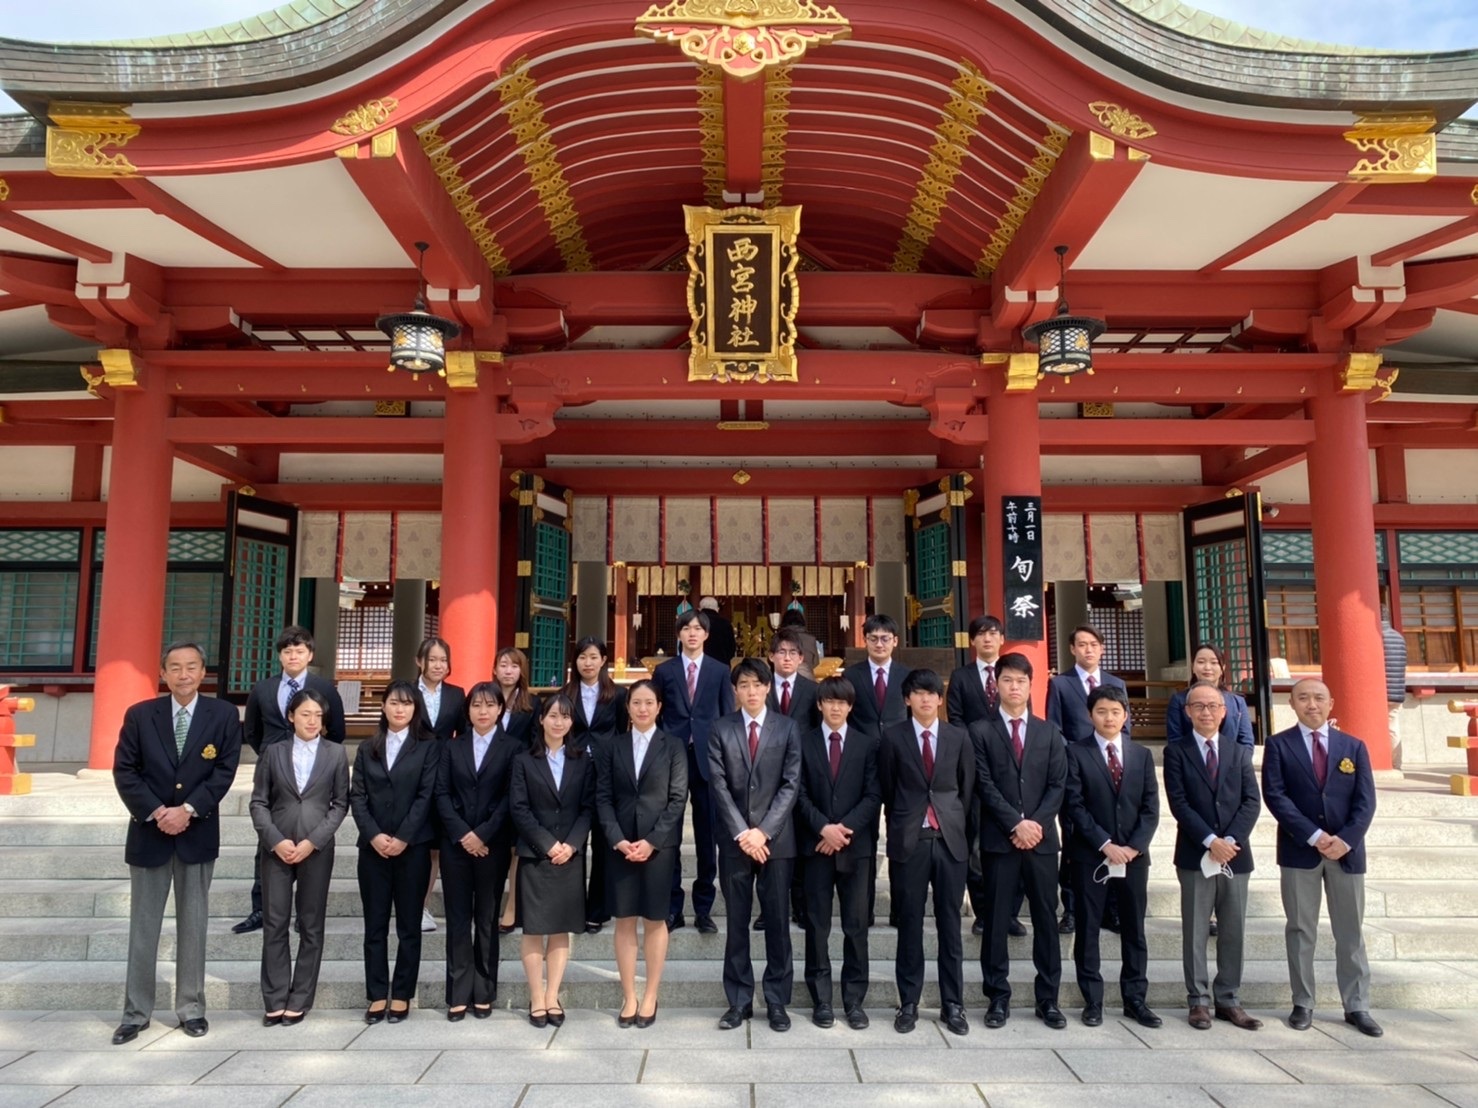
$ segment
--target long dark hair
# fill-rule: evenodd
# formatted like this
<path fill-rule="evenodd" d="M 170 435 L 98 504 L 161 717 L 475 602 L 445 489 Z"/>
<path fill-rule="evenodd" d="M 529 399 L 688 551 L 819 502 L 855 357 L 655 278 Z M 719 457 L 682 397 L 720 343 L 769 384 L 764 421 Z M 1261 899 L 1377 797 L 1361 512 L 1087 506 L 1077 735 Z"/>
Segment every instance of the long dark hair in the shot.
<path fill-rule="evenodd" d="M 618 687 L 608 672 L 609 650 L 607 643 L 598 636 L 587 636 L 580 639 L 575 645 L 572 657 L 572 674 L 570 680 L 560 691 L 570 697 L 572 702 L 578 699 L 583 682 L 576 665 L 578 658 L 586 649 L 593 648 L 599 653 L 602 663 L 597 676 L 598 695 L 597 700 L 598 705 L 608 703 L 617 695 Z"/>
<path fill-rule="evenodd" d="M 536 757 L 543 757 L 547 755 L 543 732 L 543 721 L 556 708 L 574 721 L 574 705 L 570 697 L 562 690 L 551 694 L 541 702 L 537 715 L 537 726 L 531 730 L 530 751 Z M 585 756 L 586 752 L 582 744 L 572 744 L 567 739 L 563 746 L 567 757 L 577 758 Z"/>
<path fill-rule="evenodd" d="M 386 688 L 382 696 L 382 710 L 376 732 L 369 744 L 370 754 L 376 759 L 384 762 L 389 729 L 388 720 L 383 707 L 384 703 L 393 699 L 408 699 L 415 707 L 407 729 L 410 739 L 417 742 L 435 739 L 434 730 L 429 722 L 423 698 L 416 685 L 406 680 L 393 680 Z"/>
<path fill-rule="evenodd" d="M 1195 676 L 1193 667 L 1195 658 L 1201 651 L 1206 650 L 1213 653 L 1221 667 L 1221 671 L 1216 682 L 1216 686 L 1219 690 L 1226 691 L 1230 690 L 1230 670 L 1226 654 L 1219 646 L 1209 643 L 1202 643 L 1197 645 L 1191 653 L 1190 658 L 1192 665 L 1191 675 L 1187 687 L 1193 686 L 1200 679 Z"/>
<path fill-rule="evenodd" d="M 516 647 L 504 647 L 495 654 L 493 679 L 496 683 L 496 669 L 498 664 L 506 658 L 511 658 L 519 665 L 520 675 L 511 695 L 506 696 L 503 701 L 506 712 L 513 713 L 529 712 L 534 710 L 537 702 L 530 691 L 530 662 L 525 652 Z"/>
<path fill-rule="evenodd" d="M 451 676 L 451 650 L 449 645 L 443 638 L 432 636 L 422 640 L 417 649 L 415 657 L 419 671 L 424 675 L 424 671 L 431 649 L 439 646 L 447 657 L 447 673 L 443 683 Z"/>

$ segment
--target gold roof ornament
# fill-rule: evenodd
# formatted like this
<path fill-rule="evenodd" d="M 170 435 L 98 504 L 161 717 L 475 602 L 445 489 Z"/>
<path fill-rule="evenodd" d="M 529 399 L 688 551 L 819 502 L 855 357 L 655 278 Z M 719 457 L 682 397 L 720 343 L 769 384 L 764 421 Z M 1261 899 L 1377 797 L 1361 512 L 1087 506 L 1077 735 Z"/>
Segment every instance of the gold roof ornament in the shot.
<path fill-rule="evenodd" d="M 714 67 L 743 81 L 761 75 L 769 67 L 791 63 L 802 57 L 810 46 L 824 44 L 851 34 L 850 23 L 830 5 L 819 5 L 812 0 L 672 0 L 665 4 L 654 4 L 636 21 L 635 30 L 654 39 L 678 44 L 684 53 L 702 65 Z"/>

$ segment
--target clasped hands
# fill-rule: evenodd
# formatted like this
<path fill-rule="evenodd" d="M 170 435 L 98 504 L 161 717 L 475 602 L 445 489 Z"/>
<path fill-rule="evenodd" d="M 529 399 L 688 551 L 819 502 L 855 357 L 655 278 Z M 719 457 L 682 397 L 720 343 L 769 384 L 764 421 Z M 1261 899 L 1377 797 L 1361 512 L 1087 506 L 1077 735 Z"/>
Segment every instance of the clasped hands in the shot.
<path fill-rule="evenodd" d="M 759 828 L 749 828 L 740 834 L 735 841 L 743 852 L 753 860 L 762 864 L 768 861 L 770 854 L 768 846 L 768 838 Z"/>
<path fill-rule="evenodd" d="M 1241 852 L 1240 846 L 1222 837 L 1217 837 L 1212 840 L 1207 849 L 1213 861 L 1219 865 L 1226 865 Z"/>
<path fill-rule="evenodd" d="M 169 807 L 162 805 L 152 814 L 153 821 L 161 831 L 172 836 L 180 834 L 190 825 L 191 815 L 183 806 Z"/>
<path fill-rule="evenodd" d="M 383 858 L 393 858 L 402 854 L 407 847 L 407 843 L 383 832 L 371 838 L 371 847 Z"/>
<path fill-rule="evenodd" d="M 1042 826 L 1038 822 L 1023 818 L 1011 831 L 1011 839 L 1013 846 L 1020 850 L 1032 850 L 1041 843 L 1043 836 Z"/>
<path fill-rule="evenodd" d="M 648 841 L 644 839 L 633 843 L 628 840 L 622 840 L 614 845 L 614 849 L 621 853 L 626 860 L 633 863 L 640 863 L 649 860 L 655 850 Z"/>
<path fill-rule="evenodd" d="M 306 860 L 316 849 L 311 840 L 305 839 L 295 844 L 289 839 L 283 839 L 273 849 L 273 853 L 285 864 L 294 865 Z"/>
<path fill-rule="evenodd" d="M 472 857 L 480 858 L 488 856 L 490 850 L 483 841 L 474 832 L 469 830 L 459 841 L 459 845 Z"/>
<path fill-rule="evenodd" d="M 828 856 L 835 855 L 850 844 L 854 833 L 853 830 L 840 823 L 833 823 L 825 826 L 821 829 L 820 838 L 816 846 L 816 852 Z"/>
<path fill-rule="evenodd" d="M 1315 844 L 1316 850 L 1325 858 L 1332 861 L 1337 861 L 1350 852 L 1350 846 L 1343 839 L 1323 832 Z"/>
<path fill-rule="evenodd" d="M 554 865 L 562 865 L 568 862 L 575 854 L 575 848 L 567 843 L 557 842 L 547 850 L 547 856 Z"/>
<path fill-rule="evenodd" d="M 1140 851 L 1128 846 L 1120 846 L 1109 842 L 1102 847 L 1102 852 L 1109 865 L 1127 865 L 1139 856 Z"/>

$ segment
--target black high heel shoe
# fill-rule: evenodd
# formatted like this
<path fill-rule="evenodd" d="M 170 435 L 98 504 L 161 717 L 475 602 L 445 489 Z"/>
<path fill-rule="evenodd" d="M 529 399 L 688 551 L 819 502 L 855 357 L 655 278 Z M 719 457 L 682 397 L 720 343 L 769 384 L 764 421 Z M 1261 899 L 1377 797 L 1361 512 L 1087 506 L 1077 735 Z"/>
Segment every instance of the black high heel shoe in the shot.
<path fill-rule="evenodd" d="M 565 1021 L 565 1011 L 561 1008 L 550 1008 L 547 1012 L 547 1020 L 549 1025 L 557 1028 L 562 1027 Z"/>
<path fill-rule="evenodd" d="M 618 1028 L 627 1029 L 637 1026 L 638 1017 L 635 1011 L 630 1015 L 624 1014 L 624 1011 L 618 1011 Z"/>
<path fill-rule="evenodd" d="M 283 1018 L 283 1013 L 279 1012 L 275 1014 L 264 1014 L 262 1022 L 264 1027 L 273 1027 L 281 1025 Z"/>
<path fill-rule="evenodd" d="M 653 1013 L 649 1016 L 645 1016 L 637 1015 L 635 1019 L 635 1026 L 639 1029 L 643 1029 L 651 1027 L 656 1021 L 659 1005 L 654 1005 Z"/>
<path fill-rule="evenodd" d="M 408 1021 L 410 1010 L 408 1001 L 406 1007 L 398 1009 L 391 1007 L 388 1012 L 387 1022 L 390 1024 L 397 1024 Z"/>
<path fill-rule="evenodd" d="M 462 1022 L 468 1013 L 465 1006 L 459 1009 L 447 1008 L 446 1018 L 448 1022 Z"/>
<path fill-rule="evenodd" d="M 549 1023 L 547 1010 L 540 1010 L 536 1011 L 531 1009 L 529 1015 L 529 1021 L 531 1025 L 537 1028 L 545 1028 Z"/>
<path fill-rule="evenodd" d="M 474 1018 L 479 1019 L 486 1019 L 491 1018 L 493 1009 L 491 1005 L 485 1006 L 474 1005 L 472 1011 Z"/>
<path fill-rule="evenodd" d="M 377 1009 L 367 1008 L 364 1014 L 364 1022 L 368 1025 L 374 1025 L 385 1021 L 387 1014 L 387 1007 L 382 1007 Z"/>
<path fill-rule="evenodd" d="M 306 1016 L 307 1012 L 301 1012 L 296 1014 L 284 1013 L 281 1022 L 281 1026 L 294 1026 L 303 1022 Z"/>

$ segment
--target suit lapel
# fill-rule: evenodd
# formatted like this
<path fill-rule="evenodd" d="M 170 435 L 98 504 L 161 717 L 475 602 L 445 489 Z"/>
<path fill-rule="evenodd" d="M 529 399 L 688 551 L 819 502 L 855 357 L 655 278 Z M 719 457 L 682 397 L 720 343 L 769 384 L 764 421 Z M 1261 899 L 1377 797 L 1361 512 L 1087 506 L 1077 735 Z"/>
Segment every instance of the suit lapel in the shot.
<path fill-rule="evenodd" d="M 158 701 L 158 706 L 155 716 L 155 722 L 157 735 L 171 764 L 178 765 L 181 759 L 175 743 L 173 731 L 173 722 L 176 704 L 172 696 L 166 696 Z M 194 723 L 192 716 L 192 728 Z"/>
<path fill-rule="evenodd" d="M 634 742 L 634 731 L 628 731 L 616 739 L 613 756 L 633 782 L 640 783 L 640 775 L 635 764 Z M 646 761 L 651 761 L 658 734 L 654 732 L 652 739 L 648 746 Z"/>
<path fill-rule="evenodd" d="M 1294 760 L 1301 766 L 1309 781 L 1319 788 L 1313 769 L 1310 752 L 1305 742 L 1302 731 L 1296 724 L 1287 735 L 1287 740 Z"/>

